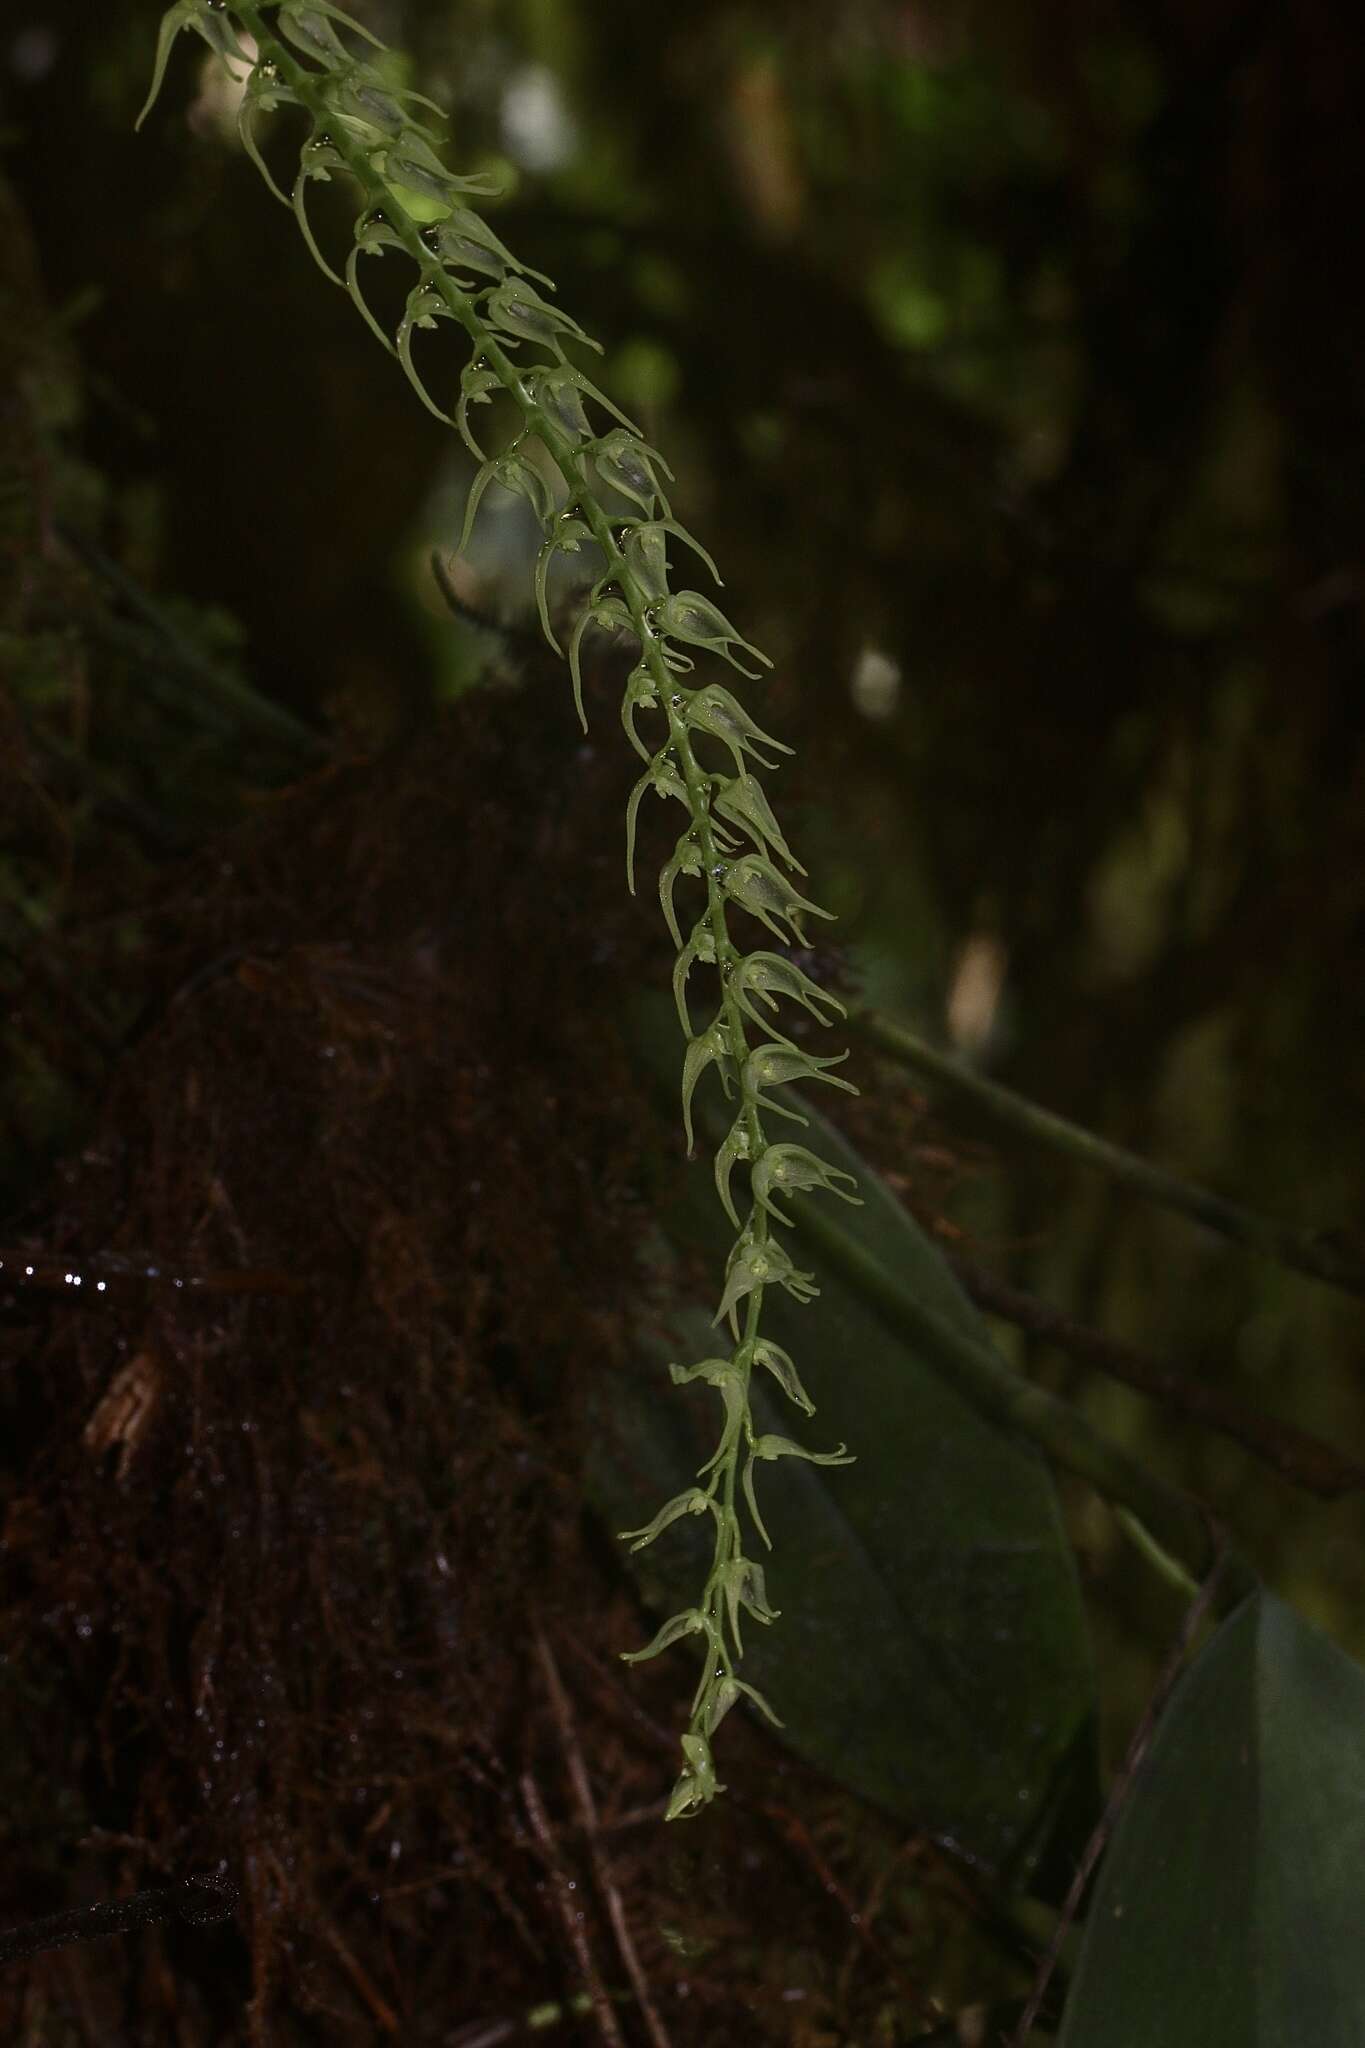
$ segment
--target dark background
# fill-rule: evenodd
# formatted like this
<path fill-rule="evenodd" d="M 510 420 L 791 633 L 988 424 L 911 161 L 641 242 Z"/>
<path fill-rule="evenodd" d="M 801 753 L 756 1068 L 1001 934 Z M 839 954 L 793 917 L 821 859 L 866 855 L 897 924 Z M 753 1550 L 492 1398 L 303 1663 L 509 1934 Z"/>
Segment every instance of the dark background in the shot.
<path fill-rule="evenodd" d="M 1365 35 L 1346 0 L 1153 0 L 641 6 L 377 0 L 365 17 L 417 61 L 412 81 L 452 109 L 450 162 L 510 173 L 494 225 L 607 350 L 597 380 L 639 417 L 678 473 L 673 507 L 721 563 L 727 611 L 777 664 L 753 703 L 762 724 L 798 744 L 796 840 L 869 995 L 966 1059 L 1079 1121 L 1271 1214 L 1364 1241 L 1359 1132 L 1365 1103 L 1365 306 L 1360 261 Z M 505 641 L 447 620 L 424 565 L 431 545 L 453 546 L 471 463 L 414 399 L 244 159 L 197 44 L 178 48 L 161 104 L 134 138 L 156 11 L 121 0 L 17 0 L 0 29 L 0 115 L 6 143 L 0 355 L 7 382 L 2 666 L 17 782 L 1 872 L 9 996 L 0 1170 L 17 1230 L 81 1148 L 154 982 L 139 895 L 301 769 L 309 743 L 263 728 L 255 700 L 278 704 L 345 754 L 399 748 L 484 667 L 519 683 L 547 777 L 576 750 L 566 679 Z M 1358 1306 L 1281 1269 L 967 1123 L 900 1163 L 947 1234 L 1003 1274 L 1236 1398 L 1352 1448 L 1365 1441 Z M 1365 1579 L 1360 1502 L 1312 1503 L 1234 1448 L 1002 1328 L 1001 1342 L 1133 1449 L 1223 1512 L 1277 1588 L 1360 1652 Z M 1066 1496 L 1093 1603 L 1112 1742 L 1134 1718 L 1172 1616 L 1098 1502 Z M 148 700 L 135 644 L 98 635 L 56 534 L 74 525 L 159 606 L 193 653 L 255 694 L 212 719 L 192 689 Z M 515 509 L 490 505 L 461 590 L 496 618 L 525 622 L 533 544 Z M 602 811 L 600 850 L 618 862 L 615 812 Z M 287 181 L 288 135 L 266 150 Z"/>

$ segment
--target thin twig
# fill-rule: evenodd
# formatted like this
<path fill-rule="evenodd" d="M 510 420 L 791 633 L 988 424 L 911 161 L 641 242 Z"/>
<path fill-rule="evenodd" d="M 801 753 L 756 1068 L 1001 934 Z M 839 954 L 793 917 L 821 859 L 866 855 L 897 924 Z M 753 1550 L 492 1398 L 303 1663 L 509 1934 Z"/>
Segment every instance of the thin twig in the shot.
<path fill-rule="evenodd" d="M 232 1916 L 238 1897 L 237 1886 L 218 1872 L 192 1876 L 176 1884 L 149 1889 L 121 1898 L 63 1912 L 19 1926 L 0 1935 L 0 1964 L 22 1960 L 44 1951 L 94 1939 L 118 1935 L 176 1916 L 196 1925 L 209 1925 Z"/>
<path fill-rule="evenodd" d="M 570 1893 L 569 1880 L 549 1826 L 541 1794 L 530 1770 L 521 1774 L 520 1787 L 529 1821 L 551 1875 L 556 1899 L 568 1938 L 575 1952 L 603 2042 L 610 2048 L 626 2048 L 609 1997 L 596 1965 L 581 1918 Z"/>
<path fill-rule="evenodd" d="M 597 1886 L 610 1920 L 619 1951 L 636 1997 L 654 2048 L 671 2048 L 668 2033 L 655 2005 L 627 1924 L 623 1904 L 600 1843 L 599 1821 L 583 1755 L 574 1728 L 569 1701 L 554 1656 L 542 1626 L 537 1621 L 535 1633 L 536 1648 L 560 1736 Z"/>
<path fill-rule="evenodd" d="M 902 1026 L 869 1008 L 850 1020 L 877 1049 L 932 1079 L 998 1124 L 1082 1164 L 1096 1168 L 1127 1189 L 1178 1212 L 1289 1267 L 1354 1294 L 1365 1295 L 1365 1261 L 1329 1232 L 1306 1231 L 1257 1214 L 1152 1164 L 1010 1090 L 973 1074 Z"/>
<path fill-rule="evenodd" d="M 318 1925 L 322 1937 L 331 1948 L 359 1996 L 370 2012 L 377 2026 L 387 2034 L 397 2036 L 402 2032 L 401 2023 L 330 1919 L 319 1914 Z"/>
<path fill-rule="evenodd" d="M 775 1802 L 761 1802 L 757 1809 L 775 1824 L 791 1848 L 810 1864 L 825 1894 L 832 1897 L 847 1918 L 857 1941 L 872 1954 L 894 1981 L 903 1998 L 924 2017 L 932 2013 L 932 2003 L 924 1987 L 906 1978 L 896 1960 L 879 1937 L 869 1919 L 859 1908 L 857 1900 L 842 1883 L 825 1858 L 804 1820 L 793 1811 Z"/>
<path fill-rule="evenodd" d="M 1211 1522 L 1210 1534 L 1214 1549 L 1213 1562 L 1195 1600 L 1188 1606 L 1176 1639 L 1132 1739 L 1100 1819 L 1088 1841 L 1010 2047 L 1024 2048 L 1036 2019 L 1067 1934 L 1072 1925 L 1091 1877 L 1144 1760 L 1159 1716 L 1179 1676 L 1196 1633 L 1209 1612 L 1229 1555 L 1225 1533 Z"/>
<path fill-rule="evenodd" d="M 1023 1377 L 990 1344 L 976 1340 L 925 1304 L 843 1228 L 809 1202 L 797 1207 L 797 1228 L 841 1278 L 876 1309 L 888 1326 L 904 1333 L 914 1345 L 917 1360 L 949 1382 L 976 1410 L 998 1425 L 1028 1437 L 1054 1461 L 1077 1474 L 1104 1496 L 1131 1508 L 1160 1544 L 1202 1578 L 1211 1565 L 1207 1513 L 1195 1499 L 1157 1480 L 1141 1461 L 1097 1430 L 1071 1404 Z M 1227 1593 L 1238 1598 L 1258 1582 L 1246 1561 L 1230 1555 L 1223 1573 Z"/>
<path fill-rule="evenodd" d="M 967 1292 L 978 1305 L 1210 1429 L 1236 1441 L 1294 1485 L 1328 1500 L 1365 1489 L 1365 1466 L 1288 1423 L 1246 1409 L 1126 1343 L 1079 1322 L 1047 1302 L 1011 1286 L 972 1263 L 947 1252 L 947 1258 Z"/>

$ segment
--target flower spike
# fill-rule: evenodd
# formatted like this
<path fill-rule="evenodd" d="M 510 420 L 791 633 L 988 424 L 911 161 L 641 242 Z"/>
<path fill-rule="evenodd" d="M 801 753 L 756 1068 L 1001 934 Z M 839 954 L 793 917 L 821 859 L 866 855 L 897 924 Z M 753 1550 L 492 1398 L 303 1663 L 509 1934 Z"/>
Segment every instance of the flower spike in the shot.
<path fill-rule="evenodd" d="M 676 951 L 671 984 L 683 1036 L 681 1110 L 690 1153 L 696 1088 L 713 1065 L 736 1112 L 713 1158 L 716 1195 L 735 1232 L 714 1323 L 730 1335 L 730 1353 L 669 1370 L 675 1383 L 701 1382 L 719 1396 L 722 1427 L 695 1481 L 624 1538 L 640 1550 L 686 1517 L 711 1518 L 713 1563 L 697 1602 L 664 1621 L 635 1662 L 692 1637 L 704 1651 L 667 1818 L 697 1815 L 721 1790 L 710 1745 L 719 1725 L 743 1699 L 778 1724 L 771 1705 L 738 1675 L 744 1619 L 774 1625 L 762 1568 L 747 1555 L 748 1523 L 771 1548 L 754 1493 L 754 1465 L 796 1456 L 824 1466 L 846 1462 L 845 1452 L 809 1453 L 786 1437 L 756 1433 L 750 1397 L 754 1374 L 767 1375 L 801 1413 L 814 1409 L 791 1358 L 761 1330 L 766 1293 L 775 1286 L 806 1303 L 819 1291 L 776 1235 L 790 1192 L 820 1189 L 853 1201 L 851 1178 L 802 1145 L 772 1140 L 771 1119 L 807 1120 L 778 1098 L 788 1083 L 850 1084 L 776 1027 L 787 1001 L 824 1026 L 843 1008 L 779 950 L 743 952 L 730 931 L 735 909 L 754 917 L 783 944 L 804 942 L 804 920 L 830 915 L 799 893 L 789 876 L 805 877 L 754 769 L 771 769 L 792 749 L 765 732 L 728 688 L 695 673 L 701 661 L 722 661 L 752 680 L 771 663 L 706 595 L 671 587 L 670 543 L 693 551 L 719 586 L 716 562 L 672 512 L 666 492 L 674 473 L 632 420 L 570 358 L 602 347 L 556 305 L 552 281 L 519 260 L 476 210 L 497 185 L 446 167 L 430 101 L 393 83 L 400 73 L 371 32 L 332 0 L 171 0 L 160 26 L 144 120 L 157 99 L 177 36 L 188 30 L 215 51 L 241 86 L 238 117 L 244 151 L 281 199 L 257 140 L 258 117 L 282 107 L 306 108 L 311 123 L 287 197 L 307 249 L 329 280 L 346 291 L 431 415 L 456 433 L 474 462 L 458 551 L 464 551 L 490 484 L 525 497 L 542 532 L 533 573 L 534 604 L 548 643 L 559 654 L 549 596 L 555 557 L 586 552 L 586 596 L 566 640 L 575 709 L 586 731 L 582 645 L 592 627 L 637 650 L 621 699 L 621 726 L 643 765 L 626 804 L 626 872 L 632 892 L 639 808 L 648 789 L 683 805 L 688 820 L 659 876 L 659 903 Z M 354 186 L 361 210 L 340 272 L 323 255 L 309 216 L 309 186 L 334 180 Z M 361 287 L 361 255 L 389 256 L 405 264 L 402 315 L 391 337 Z M 450 411 L 437 402 L 446 379 L 418 368 L 417 328 L 471 343 Z M 471 409 L 504 394 L 519 421 L 509 445 L 485 449 L 472 430 Z M 688 977 L 697 962 L 712 970 L 717 1009 L 700 1032 L 689 1013 Z M 680 876 L 704 893 L 685 943 L 674 899 Z M 736 1164 L 747 1168 L 747 1218 L 733 1181 Z"/>

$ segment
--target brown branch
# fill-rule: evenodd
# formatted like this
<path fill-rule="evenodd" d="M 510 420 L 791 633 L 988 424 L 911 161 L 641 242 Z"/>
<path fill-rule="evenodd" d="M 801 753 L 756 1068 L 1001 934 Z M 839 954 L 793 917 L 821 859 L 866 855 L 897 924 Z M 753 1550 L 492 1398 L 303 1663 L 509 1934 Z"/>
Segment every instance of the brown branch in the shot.
<path fill-rule="evenodd" d="M 318 1914 L 318 1930 L 322 1938 L 332 1950 L 359 1997 L 368 2009 L 376 2026 L 387 2035 L 398 2036 L 403 2030 L 399 2019 L 348 1946 L 334 1923 L 324 1915 Z"/>
<path fill-rule="evenodd" d="M 891 1977 L 907 2004 L 923 2016 L 933 2016 L 935 2009 L 923 1985 L 910 1981 L 860 1908 L 856 1897 L 845 1887 L 824 1856 L 804 1820 L 792 1810 L 776 1802 L 740 1802 L 765 1816 L 776 1828 L 789 1847 L 814 1871 L 823 1893 L 832 1898 L 853 1929 L 856 1941 L 870 1952 Z"/>
<path fill-rule="evenodd" d="M 1099 1171 L 1132 1192 L 1185 1215 L 1268 1258 L 1359 1296 L 1365 1296 L 1365 1259 L 1338 1231 L 1301 1229 L 1259 1215 L 1153 1164 L 1023 1097 L 970 1071 L 902 1026 L 870 1009 L 849 1019 L 879 1051 L 939 1083 L 949 1096 L 986 1116 L 1000 1127 Z"/>
<path fill-rule="evenodd" d="M 553 1653 L 542 1627 L 536 1622 L 535 1645 L 560 1736 L 599 1894 L 602 1898 L 626 1972 L 630 1980 L 654 2048 L 671 2048 L 668 2033 L 655 2005 L 626 1921 L 623 1904 L 600 1843 L 600 1826 L 586 1766 L 573 1723 L 569 1701 Z"/>
<path fill-rule="evenodd" d="M 948 1259 L 968 1294 L 982 1307 L 1211 1430 L 1237 1442 L 1295 1486 L 1328 1500 L 1365 1489 L 1365 1466 L 1292 1425 L 1245 1408 L 1130 1345 L 1083 1324 L 1052 1305 L 1011 1286 L 973 1264 L 950 1253 Z"/>
<path fill-rule="evenodd" d="M 626 2048 L 609 1997 L 587 1939 L 583 1921 L 573 1901 L 571 1884 L 549 1826 L 541 1794 L 529 1769 L 521 1775 L 520 1786 L 528 1818 L 544 1861 L 551 1874 L 555 1897 L 566 1932 L 577 1959 L 603 2042 L 610 2048 Z"/>

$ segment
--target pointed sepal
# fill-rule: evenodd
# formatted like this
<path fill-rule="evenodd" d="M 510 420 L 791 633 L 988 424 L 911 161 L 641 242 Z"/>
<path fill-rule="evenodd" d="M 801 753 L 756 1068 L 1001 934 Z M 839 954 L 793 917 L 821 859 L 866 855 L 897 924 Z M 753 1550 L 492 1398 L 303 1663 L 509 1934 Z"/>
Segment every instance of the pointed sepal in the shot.
<path fill-rule="evenodd" d="M 585 633 L 593 625 L 605 631 L 631 630 L 632 622 L 628 610 L 619 599 L 604 599 L 588 606 L 577 618 L 570 640 L 568 655 L 575 705 L 583 732 L 587 734 L 588 724 L 584 703 L 581 667 L 581 646 Z"/>
<path fill-rule="evenodd" d="M 706 1615 L 696 1609 L 689 1609 L 674 1615 L 664 1622 L 647 1646 L 637 1651 L 620 1653 L 622 1661 L 637 1662 L 649 1660 L 688 1635 L 712 1633 Z"/>
<path fill-rule="evenodd" d="M 592 540 L 590 528 L 581 520 L 562 512 L 538 552 L 534 576 L 534 586 L 537 608 L 541 624 L 549 645 L 558 656 L 564 654 L 552 629 L 548 606 L 548 574 L 554 554 L 561 549 L 568 554 L 578 552 L 584 540 Z"/>
<path fill-rule="evenodd" d="M 771 1372 L 788 1399 L 808 1416 L 815 1414 L 815 1408 L 802 1384 L 790 1355 L 784 1349 L 768 1339 L 760 1338 L 753 1345 L 752 1362 Z"/>
<path fill-rule="evenodd" d="M 748 1111 L 743 1109 L 733 1123 L 730 1131 L 717 1151 L 714 1166 L 715 1183 L 720 1200 L 727 1216 L 737 1230 L 741 1228 L 741 1221 L 734 1204 L 730 1189 L 730 1183 L 734 1164 L 738 1161 L 748 1161 L 751 1157 L 751 1139 Z"/>
<path fill-rule="evenodd" d="M 723 1085 L 727 1080 L 724 1062 L 731 1057 L 730 1031 L 722 1016 L 718 1017 L 705 1032 L 691 1039 L 684 1057 L 682 1083 L 683 1118 L 689 1158 L 695 1155 L 695 1139 L 692 1120 L 692 1100 L 699 1079 L 709 1065 L 719 1062 Z"/>
<path fill-rule="evenodd" d="M 700 876 L 703 870 L 703 858 L 700 846 L 691 829 L 682 835 L 673 856 L 660 872 L 659 887 L 661 907 L 675 947 L 680 949 L 683 943 L 673 900 L 673 890 L 679 875 Z"/>
<path fill-rule="evenodd" d="M 630 1540 L 631 1551 L 636 1552 L 655 1540 L 665 1529 L 685 1515 L 699 1515 L 709 1511 L 718 1516 L 719 1510 L 712 1496 L 699 1488 L 694 1487 L 676 1496 L 663 1507 L 648 1525 L 641 1529 L 619 1532 L 620 1540 Z"/>
<path fill-rule="evenodd" d="M 710 924 L 709 913 L 705 913 L 694 928 L 686 944 L 678 953 L 673 970 L 673 991 L 680 1021 L 684 1034 L 690 1038 L 693 1034 L 686 996 L 686 986 L 691 966 L 695 960 L 712 965 L 717 959 L 715 937 Z"/>

